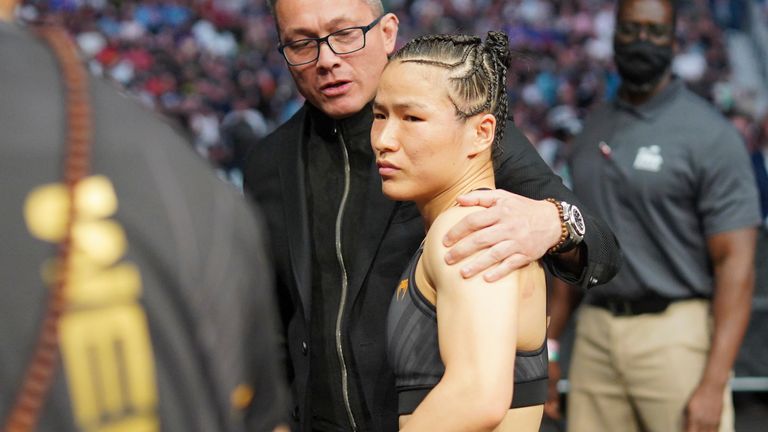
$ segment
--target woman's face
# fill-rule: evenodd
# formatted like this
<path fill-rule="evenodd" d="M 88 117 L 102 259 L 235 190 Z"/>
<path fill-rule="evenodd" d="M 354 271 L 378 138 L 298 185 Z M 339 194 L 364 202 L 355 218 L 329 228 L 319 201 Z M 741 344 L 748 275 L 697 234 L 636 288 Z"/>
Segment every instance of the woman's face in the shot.
<path fill-rule="evenodd" d="M 444 69 L 423 64 L 394 61 L 384 71 L 373 106 L 374 118 L 371 134 L 372 145 L 381 177 L 383 193 L 392 200 L 407 201 L 425 201 L 437 196 L 455 183 L 467 169 L 467 159 L 471 157 L 471 147 L 468 143 L 472 135 L 471 122 L 459 119 L 447 93 L 447 75 Z"/>

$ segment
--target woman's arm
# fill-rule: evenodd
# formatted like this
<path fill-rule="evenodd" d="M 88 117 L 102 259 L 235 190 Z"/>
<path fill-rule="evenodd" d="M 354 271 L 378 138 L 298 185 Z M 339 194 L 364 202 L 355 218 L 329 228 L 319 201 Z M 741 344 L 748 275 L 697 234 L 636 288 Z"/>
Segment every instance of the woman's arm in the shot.
<path fill-rule="evenodd" d="M 511 405 L 514 377 L 514 365 L 517 337 L 518 305 L 518 288 L 529 272 L 525 269 L 514 272 L 503 279 L 492 283 L 485 282 L 481 275 L 466 279 L 459 274 L 460 266 L 448 266 L 443 259 L 446 249 L 442 244 L 442 238 L 447 230 L 463 217 L 478 208 L 453 208 L 440 215 L 428 232 L 421 263 L 424 279 L 437 290 L 438 333 L 441 356 L 446 368 L 445 375 L 417 408 L 405 426 L 404 431 L 438 430 L 443 431 L 460 431 L 491 430 L 501 422 Z"/>

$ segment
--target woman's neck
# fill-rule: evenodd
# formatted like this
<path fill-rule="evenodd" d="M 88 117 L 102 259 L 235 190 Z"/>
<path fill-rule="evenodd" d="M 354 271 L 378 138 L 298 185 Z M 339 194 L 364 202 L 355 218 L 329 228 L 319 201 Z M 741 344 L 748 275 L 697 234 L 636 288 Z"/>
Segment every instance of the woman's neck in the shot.
<path fill-rule="evenodd" d="M 484 188 L 495 189 L 495 179 L 492 163 L 489 162 L 477 171 L 468 172 L 465 176 L 461 178 L 451 186 L 439 194 L 424 201 L 416 201 L 416 205 L 420 212 L 425 223 L 426 230 L 428 230 L 436 218 L 447 209 L 456 206 L 458 197 L 471 191 Z"/>

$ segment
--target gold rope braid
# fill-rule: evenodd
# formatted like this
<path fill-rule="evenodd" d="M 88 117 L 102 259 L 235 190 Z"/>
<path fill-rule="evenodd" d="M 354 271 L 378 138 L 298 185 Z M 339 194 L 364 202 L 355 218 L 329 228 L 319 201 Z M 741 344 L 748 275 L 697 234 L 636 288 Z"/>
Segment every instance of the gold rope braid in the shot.
<path fill-rule="evenodd" d="M 72 244 L 72 227 L 75 219 L 74 190 L 76 184 L 88 174 L 90 167 L 90 155 L 92 136 L 91 109 L 89 99 L 87 74 L 78 57 L 76 48 L 67 32 L 60 28 L 46 26 L 35 29 L 39 36 L 48 44 L 58 61 L 63 79 L 65 94 L 66 118 L 68 127 L 66 134 L 66 155 L 64 160 L 63 175 L 70 202 L 65 237 L 58 247 L 58 262 L 62 264 L 57 268 L 55 281 L 50 291 L 44 317 L 39 332 L 39 336 L 12 409 L 3 428 L 7 432 L 25 432 L 34 430 L 40 416 L 42 407 L 51 388 L 59 358 L 59 322 L 66 305 L 64 292 L 70 265 L 70 251 Z"/>

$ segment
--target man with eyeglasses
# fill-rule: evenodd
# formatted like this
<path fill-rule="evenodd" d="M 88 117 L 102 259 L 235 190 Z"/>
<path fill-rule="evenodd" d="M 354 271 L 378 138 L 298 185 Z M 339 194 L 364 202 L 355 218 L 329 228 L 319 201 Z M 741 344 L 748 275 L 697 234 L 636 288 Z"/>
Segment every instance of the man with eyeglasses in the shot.
<path fill-rule="evenodd" d="M 294 396 L 293 425 L 296 430 L 341 431 L 358 430 L 389 431 L 397 429 L 397 401 L 393 374 L 387 363 L 384 347 L 386 314 L 397 279 L 425 235 L 418 211 L 412 203 L 394 203 L 384 198 L 370 143 L 372 112 L 370 105 L 389 55 L 394 51 L 398 28 L 398 17 L 384 11 L 380 0 L 281 0 L 271 3 L 279 33 L 280 51 L 306 104 L 293 118 L 253 148 L 245 168 L 245 190 L 261 204 L 270 228 L 278 291 L 286 337 L 286 365 Z M 446 245 L 456 244 L 445 259 L 462 266 L 465 276 L 496 280 L 518 267 L 542 258 L 558 276 L 585 287 L 606 282 L 616 272 L 621 260 L 616 240 L 603 223 L 584 212 L 585 224 L 579 224 L 577 201 L 545 164 L 516 127 L 510 123 L 505 133 L 504 156 L 497 173 L 498 184 L 508 191 L 477 191 L 463 199 L 462 204 L 481 204 L 490 208 L 460 223 L 446 239 Z M 550 198 L 571 211 L 562 214 Z"/>
<path fill-rule="evenodd" d="M 586 293 L 578 318 L 575 344 L 571 362 L 567 425 L 570 431 L 646 431 L 655 432 L 734 431 L 734 422 L 729 383 L 730 373 L 749 319 L 754 271 L 755 228 L 760 222 L 756 189 L 746 149 L 735 129 L 705 101 L 688 90 L 670 71 L 675 45 L 675 8 L 671 0 L 619 0 L 614 38 L 614 59 L 622 81 L 617 100 L 602 106 L 588 116 L 582 133 L 575 138 L 570 163 L 575 193 L 611 225 L 624 249 L 625 264 L 614 279 Z M 549 337 L 558 338 L 570 314 L 569 288 L 556 283 L 550 306 L 552 316 Z"/>

